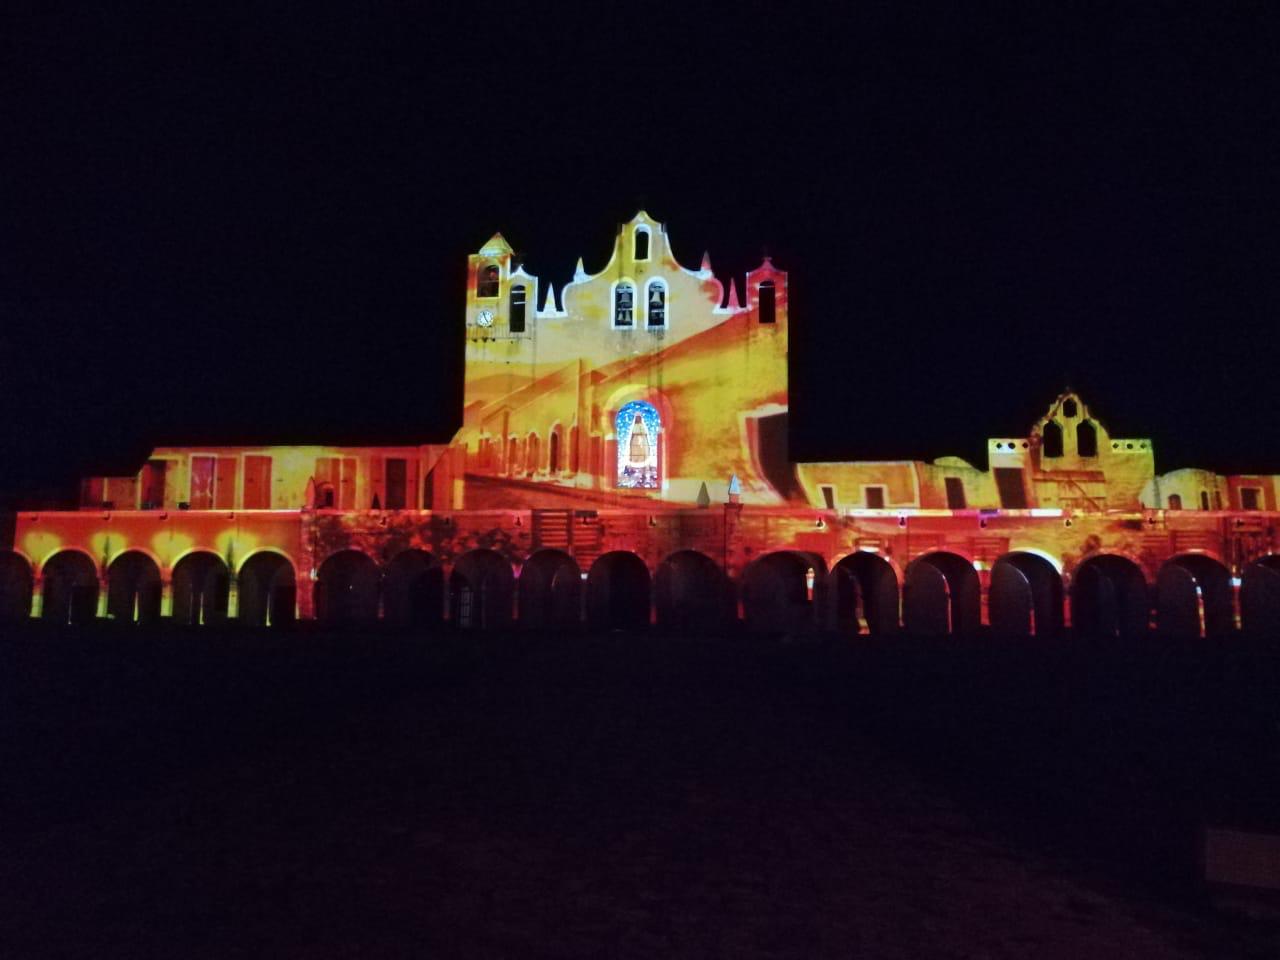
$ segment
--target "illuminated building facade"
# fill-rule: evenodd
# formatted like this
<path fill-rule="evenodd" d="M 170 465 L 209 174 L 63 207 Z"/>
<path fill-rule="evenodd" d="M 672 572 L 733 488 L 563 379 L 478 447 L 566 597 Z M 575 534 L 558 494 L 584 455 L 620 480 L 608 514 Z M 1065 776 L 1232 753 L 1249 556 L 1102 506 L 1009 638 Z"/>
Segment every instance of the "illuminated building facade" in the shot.
<path fill-rule="evenodd" d="M 589 274 L 580 259 L 572 281 L 557 291 L 523 269 L 500 234 L 469 257 L 462 425 L 450 442 L 408 447 L 157 447 L 135 476 L 87 478 L 78 511 L 18 513 L 8 549 L 0 554 L 0 618 L 77 622 L 92 619 L 272 623 L 296 619 L 485 627 L 660 624 L 683 629 L 717 628 L 739 619 L 756 630 L 963 633 L 985 626 L 1010 634 L 1047 634 L 1068 625 L 1097 636 L 1126 636 L 1147 631 L 1196 636 L 1280 626 L 1277 476 L 1225 476 L 1197 469 L 1158 475 L 1150 439 L 1112 437 L 1077 394 L 1061 394 L 1023 436 L 990 439 L 986 470 L 960 460 L 794 463 L 787 452 L 788 275 L 766 259 L 743 278 L 719 280 L 706 256 L 695 270 L 676 262 L 664 227 L 642 212 L 618 229 L 606 266 Z"/>

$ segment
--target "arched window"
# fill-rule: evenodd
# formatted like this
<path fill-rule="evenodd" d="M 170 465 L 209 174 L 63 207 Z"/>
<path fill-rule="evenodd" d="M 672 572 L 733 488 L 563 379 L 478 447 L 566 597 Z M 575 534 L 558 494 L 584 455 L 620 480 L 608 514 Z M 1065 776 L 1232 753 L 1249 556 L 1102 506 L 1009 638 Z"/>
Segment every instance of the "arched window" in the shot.
<path fill-rule="evenodd" d="M 650 234 L 647 227 L 637 227 L 634 232 L 634 255 L 633 259 L 639 261 L 644 261 L 649 259 Z"/>
<path fill-rule="evenodd" d="M 1050 420 L 1045 425 L 1042 431 L 1042 456 L 1046 458 L 1058 458 L 1063 456 L 1063 429 L 1055 420 Z"/>
<path fill-rule="evenodd" d="M 647 326 L 652 327 L 664 327 L 666 323 L 667 290 L 664 281 L 655 279 L 648 283 L 646 295 L 646 308 Z"/>
<path fill-rule="evenodd" d="M 1097 433 L 1096 428 L 1088 419 L 1079 423 L 1077 427 L 1077 454 L 1082 457 L 1093 457 L 1097 455 Z"/>
<path fill-rule="evenodd" d="M 1077 416 L 1078 412 L 1078 406 L 1075 398 L 1067 398 L 1062 405 L 1062 413 L 1064 417 L 1069 419 Z"/>
<path fill-rule="evenodd" d="M 635 290 L 633 285 L 629 282 L 624 281 L 618 283 L 614 292 L 614 327 L 632 327 L 634 323 L 634 308 Z"/>
<path fill-rule="evenodd" d="M 661 425 L 659 414 L 654 405 L 641 401 L 633 401 L 624 405 L 615 416 L 615 432 L 617 443 L 616 485 L 623 488 L 638 489 L 656 489 L 660 488 L 659 465 L 659 436 Z"/>
<path fill-rule="evenodd" d="M 758 286 L 758 310 L 759 324 L 774 324 L 776 320 L 776 294 L 774 282 L 767 279 Z"/>
<path fill-rule="evenodd" d="M 1182 510 L 1182 502 L 1179 494 L 1174 493 L 1168 496 L 1168 510 Z"/>
<path fill-rule="evenodd" d="M 532 476 L 537 472 L 540 466 L 539 461 L 540 446 L 539 439 L 536 433 L 530 432 L 527 438 L 526 447 L 525 466 L 526 474 Z"/>
<path fill-rule="evenodd" d="M 509 329 L 513 333 L 525 331 L 526 313 L 526 288 L 523 284 L 511 287 L 510 296 Z"/>
<path fill-rule="evenodd" d="M 477 284 L 476 295 L 480 298 L 496 298 L 499 294 L 500 271 L 497 265 L 491 264 L 481 267 L 477 275 Z"/>
<path fill-rule="evenodd" d="M 1210 503 L 1208 491 L 1201 490 L 1200 493 L 1200 503 L 1201 509 L 1206 511 L 1210 509 Z"/>

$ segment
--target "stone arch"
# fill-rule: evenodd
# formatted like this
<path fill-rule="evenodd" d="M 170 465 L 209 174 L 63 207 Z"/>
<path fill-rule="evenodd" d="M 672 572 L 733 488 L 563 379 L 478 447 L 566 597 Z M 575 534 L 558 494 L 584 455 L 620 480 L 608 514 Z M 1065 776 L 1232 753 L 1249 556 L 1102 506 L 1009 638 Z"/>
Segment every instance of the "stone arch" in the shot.
<path fill-rule="evenodd" d="M 42 619 L 61 624 L 81 624 L 91 621 L 96 615 L 99 590 L 99 580 L 96 566 L 85 552 L 69 549 L 55 553 L 44 562 L 41 573 L 43 586 Z"/>
<path fill-rule="evenodd" d="M 1244 568 L 1240 590 L 1241 629 L 1252 636 L 1273 638 L 1280 630 L 1280 554 L 1271 554 L 1257 558 Z"/>
<path fill-rule="evenodd" d="M 825 580 L 825 569 L 821 559 L 806 553 L 785 550 L 768 553 L 757 558 L 743 570 L 741 589 L 745 622 L 750 629 L 773 632 L 811 631 L 816 626 L 817 586 Z M 813 589 L 810 589 L 809 571 L 813 571 Z"/>
<path fill-rule="evenodd" d="M 239 593 L 239 621 L 256 626 L 285 626 L 296 620 L 296 577 L 293 564 L 284 554 L 275 551 L 263 550 L 248 556 L 240 566 L 238 575 Z"/>
<path fill-rule="evenodd" d="M 30 618 L 33 589 L 33 575 L 31 565 L 27 559 L 17 552 L 9 550 L 0 550 L 0 623 L 10 624 L 20 622 Z"/>
<path fill-rule="evenodd" d="M 217 553 L 198 550 L 185 554 L 173 567 L 171 581 L 173 603 L 172 614 L 175 623 L 190 625 L 217 623 L 225 621 L 228 611 L 230 577 L 225 563 Z"/>
<path fill-rule="evenodd" d="M 600 556 L 590 567 L 587 584 L 587 601 L 588 621 L 596 628 L 639 629 L 650 623 L 651 581 L 648 569 L 641 557 L 628 551 L 611 551 Z"/>
<path fill-rule="evenodd" d="M 159 619 L 161 607 L 161 581 L 160 570 L 156 562 L 149 554 L 137 549 L 128 549 L 119 554 L 108 567 L 108 586 L 107 609 L 108 617 L 118 622 L 146 624 L 153 623 Z"/>
<path fill-rule="evenodd" d="M 575 560 L 562 550 L 543 549 L 534 553 L 523 565 L 517 584 L 519 618 L 522 625 L 533 628 L 576 627 L 582 622 L 582 583 L 581 572 Z"/>
<path fill-rule="evenodd" d="M 384 620 L 403 626 L 437 626 L 442 622 L 444 598 L 444 571 L 431 552 L 411 547 L 398 552 L 387 565 L 383 577 Z"/>
<path fill-rule="evenodd" d="M 499 629 L 510 625 L 512 618 L 512 604 L 514 592 L 514 576 L 509 562 L 501 554 L 486 548 L 477 548 L 461 556 L 455 563 L 449 579 L 451 619 L 461 629 Z"/>
<path fill-rule="evenodd" d="M 894 633 L 899 629 L 900 595 L 897 570 L 883 557 L 870 551 L 856 551 L 837 562 L 832 569 L 830 577 L 833 626 L 840 633 L 859 633 L 865 631 L 876 635 Z"/>
<path fill-rule="evenodd" d="M 698 551 L 686 549 L 672 553 L 658 566 L 654 583 L 656 618 L 660 626 L 699 632 L 713 632 L 723 628 L 734 613 L 732 584 L 718 564 L 708 556 Z"/>
<path fill-rule="evenodd" d="M 992 629 L 999 633 L 1017 636 L 1056 636 L 1063 628 L 1063 586 L 1061 576 L 1052 562 L 1045 557 L 1029 551 L 1014 551 L 999 558 L 992 568 L 988 597 L 989 618 Z"/>
<path fill-rule="evenodd" d="M 1159 570 L 1156 585 L 1156 625 L 1161 634 L 1177 637 L 1223 636 L 1234 628 L 1234 608 L 1230 572 L 1218 559 L 1203 553 L 1190 553 L 1171 557 Z"/>
<path fill-rule="evenodd" d="M 1070 597 L 1073 631 L 1076 636 L 1108 639 L 1141 637 L 1147 633 L 1150 616 L 1150 592 L 1146 578 L 1140 566 L 1130 559 L 1116 554 L 1096 554 L 1086 559 L 1075 569 L 1071 580 Z"/>
<path fill-rule="evenodd" d="M 947 551 L 934 551 L 917 557 L 907 567 L 903 595 L 903 618 L 905 631 L 918 635 L 960 635 L 974 633 L 980 625 L 981 607 L 980 583 L 972 562 L 957 554 Z"/>
<path fill-rule="evenodd" d="M 319 567 L 315 590 L 316 619 L 326 623 L 346 625 L 371 623 L 377 620 L 380 594 L 380 575 L 377 565 L 367 554 L 355 549 L 345 549 L 330 554 Z"/>

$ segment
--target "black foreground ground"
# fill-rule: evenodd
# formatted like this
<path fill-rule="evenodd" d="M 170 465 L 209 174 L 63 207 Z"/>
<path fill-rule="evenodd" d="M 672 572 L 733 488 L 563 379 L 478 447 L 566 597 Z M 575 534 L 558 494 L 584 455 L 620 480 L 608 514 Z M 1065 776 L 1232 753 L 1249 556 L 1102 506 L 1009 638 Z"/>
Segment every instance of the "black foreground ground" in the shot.
<path fill-rule="evenodd" d="M 698 640 L 642 635 L 438 637 L 156 631 L 10 634 L 0 647 L 0 957 L 876 957 L 1280 957 L 1280 926 L 1222 909 L 1198 880 L 1195 841 L 1204 822 L 1280 831 L 1280 657 L 1236 644 L 1110 649 L 1093 644 L 1009 642 Z"/>

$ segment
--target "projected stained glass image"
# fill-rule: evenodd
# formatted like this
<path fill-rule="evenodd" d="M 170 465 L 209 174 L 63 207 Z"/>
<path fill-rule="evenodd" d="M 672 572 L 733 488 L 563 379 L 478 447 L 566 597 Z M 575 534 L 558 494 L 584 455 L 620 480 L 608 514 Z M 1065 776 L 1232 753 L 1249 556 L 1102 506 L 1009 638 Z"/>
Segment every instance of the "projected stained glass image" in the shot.
<path fill-rule="evenodd" d="M 641 401 L 633 401 L 621 407 L 615 419 L 618 457 L 616 482 L 618 487 L 640 489 L 658 489 L 660 485 L 658 473 L 658 434 L 660 426 L 660 418 L 654 405 Z"/>

